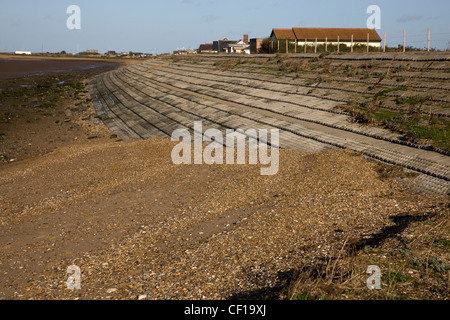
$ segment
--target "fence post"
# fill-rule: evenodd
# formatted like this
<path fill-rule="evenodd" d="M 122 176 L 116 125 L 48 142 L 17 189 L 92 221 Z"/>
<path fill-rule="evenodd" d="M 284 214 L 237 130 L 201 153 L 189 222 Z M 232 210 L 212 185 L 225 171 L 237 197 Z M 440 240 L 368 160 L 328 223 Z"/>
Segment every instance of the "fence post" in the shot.
<path fill-rule="evenodd" d="M 317 53 L 317 37 L 315 40 L 315 53 Z"/>
<path fill-rule="evenodd" d="M 370 37 L 369 33 L 367 33 L 367 53 L 369 53 L 369 47 Z"/>
<path fill-rule="evenodd" d="M 295 53 L 297 53 L 297 38 L 295 41 Z"/>
<path fill-rule="evenodd" d="M 352 33 L 351 38 L 351 53 L 353 53 L 353 40 L 354 38 Z"/>
<path fill-rule="evenodd" d="M 386 31 L 384 34 L 383 48 L 383 52 L 386 52 Z"/>
<path fill-rule="evenodd" d="M 430 52 L 430 28 L 428 28 L 428 35 L 427 48 L 427 52 Z"/>
<path fill-rule="evenodd" d="M 340 53 L 340 37 L 338 34 L 337 45 L 337 52 Z"/>
<path fill-rule="evenodd" d="M 304 51 L 306 54 L 307 50 L 307 39 L 305 39 L 305 46 Z"/>
<path fill-rule="evenodd" d="M 280 41 L 278 39 L 277 41 L 277 51 L 279 54 L 280 50 L 280 44 L 279 46 Z"/>
<path fill-rule="evenodd" d="M 327 50 L 328 46 L 327 37 L 325 39 L 325 52 L 329 51 Z"/>

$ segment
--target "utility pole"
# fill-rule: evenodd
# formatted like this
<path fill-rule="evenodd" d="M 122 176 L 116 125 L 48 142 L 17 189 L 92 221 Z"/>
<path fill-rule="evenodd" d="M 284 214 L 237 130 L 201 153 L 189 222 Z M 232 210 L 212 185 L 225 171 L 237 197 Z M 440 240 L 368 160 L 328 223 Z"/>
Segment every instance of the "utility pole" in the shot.
<path fill-rule="evenodd" d="M 406 52 L 406 30 L 404 30 L 403 33 L 403 52 Z"/>

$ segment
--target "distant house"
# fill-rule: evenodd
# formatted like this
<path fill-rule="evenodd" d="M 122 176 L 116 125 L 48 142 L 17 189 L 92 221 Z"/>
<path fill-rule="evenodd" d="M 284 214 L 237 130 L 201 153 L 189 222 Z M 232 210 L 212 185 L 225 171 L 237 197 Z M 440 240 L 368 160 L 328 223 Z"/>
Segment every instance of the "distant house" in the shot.
<path fill-rule="evenodd" d="M 238 42 L 237 40 L 229 40 L 226 38 L 225 38 L 222 40 L 213 41 L 213 51 L 215 51 L 219 53 L 222 53 L 227 52 L 228 45 L 230 44 L 234 44 Z"/>
<path fill-rule="evenodd" d="M 134 52 L 130 51 L 129 54 L 130 57 L 138 57 L 136 58 L 144 57 L 144 53 L 140 52 Z"/>
<path fill-rule="evenodd" d="M 100 54 L 99 54 L 98 50 L 85 50 L 87 51 L 79 52 L 78 55 L 83 56 L 93 56 L 102 55 Z"/>
<path fill-rule="evenodd" d="M 219 53 L 245 53 L 250 54 L 250 47 L 248 39 L 248 35 L 245 34 L 243 38 L 243 39 L 237 41 L 235 40 L 229 40 L 226 38 L 222 40 L 214 41 L 213 44 L 213 50 Z"/>
<path fill-rule="evenodd" d="M 242 40 L 241 40 L 234 44 L 228 44 L 226 48 L 228 50 L 225 52 L 229 53 L 248 54 L 250 54 L 250 45 L 244 41 Z"/>
<path fill-rule="evenodd" d="M 213 45 L 212 43 L 210 44 L 201 44 L 198 49 L 197 52 L 200 53 L 214 53 L 218 52 L 213 50 Z"/>
<path fill-rule="evenodd" d="M 273 29 L 271 34 L 270 37 L 271 37 L 273 41 L 282 40 L 290 40 L 295 41 L 296 39 L 295 34 L 292 27 L 292 29 L 282 29 L 276 28 L 278 29 Z"/>
<path fill-rule="evenodd" d="M 31 55 L 32 53 L 33 52 L 25 51 L 15 51 L 15 53 L 13 54 L 20 55 Z"/>
<path fill-rule="evenodd" d="M 352 40 L 354 45 L 367 45 L 367 41 L 369 41 L 369 46 L 381 48 L 381 39 L 377 32 L 373 29 L 363 28 L 293 28 L 291 29 L 273 29 L 270 36 L 273 41 L 284 40 L 289 40 L 300 45 L 315 45 L 316 41 L 318 46 L 326 43 L 334 45 L 340 44 L 344 44 L 349 47 L 351 46 Z"/>
<path fill-rule="evenodd" d="M 264 40 L 265 39 L 259 38 L 252 38 L 254 39 L 250 39 L 250 54 L 258 54 Z"/>
<path fill-rule="evenodd" d="M 198 52 L 193 50 L 187 49 L 183 49 L 185 50 L 179 50 L 173 51 L 173 55 L 188 55 L 195 54 Z"/>

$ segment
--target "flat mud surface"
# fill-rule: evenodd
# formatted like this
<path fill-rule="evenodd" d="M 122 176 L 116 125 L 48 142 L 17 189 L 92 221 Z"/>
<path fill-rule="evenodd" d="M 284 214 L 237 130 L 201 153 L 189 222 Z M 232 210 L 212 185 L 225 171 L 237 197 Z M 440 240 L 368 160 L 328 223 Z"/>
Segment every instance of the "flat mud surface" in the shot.
<path fill-rule="evenodd" d="M 91 105 L 91 100 L 86 89 L 86 79 L 96 74 L 108 71 L 120 65 L 119 63 L 81 62 L 85 66 L 91 66 L 88 68 L 67 72 L 51 72 L 39 75 L 14 78 L 0 81 L 0 166 L 9 163 L 45 154 L 68 142 L 80 140 L 95 136 L 99 137 L 99 121 Z M 42 69 L 43 64 L 73 66 L 81 61 L 71 61 L 50 59 L 38 62 L 39 68 Z M 32 68 L 19 64 L 9 64 L 10 60 L 8 58 L 8 67 L 12 73 L 33 72 Z M 35 62 L 39 59 L 22 59 L 17 61 Z M 103 127 L 103 134 L 108 133 Z"/>
<path fill-rule="evenodd" d="M 54 73 L 68 72 L 80 70 L 89 70 L 103 68 L 110 68 L 117 65 L 117 63 L 98 60 L 84 60 L 75 58 L 71 59 L 57 59 L 33 57 L 21 57 L 0 55 L 0 80 L 19 78 Z"/>

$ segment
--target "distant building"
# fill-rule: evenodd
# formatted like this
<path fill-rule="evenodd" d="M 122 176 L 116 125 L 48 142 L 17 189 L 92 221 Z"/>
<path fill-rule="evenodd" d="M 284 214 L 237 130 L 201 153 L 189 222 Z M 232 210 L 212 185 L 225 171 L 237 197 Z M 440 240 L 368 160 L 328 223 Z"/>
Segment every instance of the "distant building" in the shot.
<path fill-rule="evenodd" d="M 130 51 L 129 54 L 130 57 L 143 57 L 143 53 L 141 52 L 134 52 Z"/>
<path fill-rule="evenodd" d="M 98 50 L 86 50 L 85 53 L 88 54 L 99 54 Z"/>
<path fill-rule="evenodd" d="M 241 40 L 234 44 L 228 44 L 227 48 L 226 46 L 227 52 L 228 53 L 249 54 L 250 54 L 250 45 L 242 40 Z"/>
<path fill-rule="evenodd" d="M 265 39 L 257 38 L 252 38 L 254 39 L 250 39 L 250 54 L 258 54 L 264 40 Z"/>
<path fill-rule="evenodd" d="M 13 54 L 20 55 L 31 55 L 32 53 L 33 52 L 25 51 L 15 51 L 15 53 Z"/>
<path fill-rule="evenodd" d="M 186 50 L 179 50 L 173 51 L 173 55 L 186 55 L 197 54 L 197 51 L 192 50 L 188 49 L 184 49 Z"/>
<path fill-rule="evenodd" d="M 211 44 L 201 44 L 197 50 L 198 53 L 217 53 L 217 51 L 214 51 L 212 42 Z"/>
<path fill-rule="evenodd" d="M 353 45 L 367 45 L 367 41 L 369 40 L 369 46 L 381 48 L 381 39 L 377 32 L 373 29 L 363 28 L 292 28 L 290 29 L 273 29 L 270 36 L 273 41 L 284 40 L 289 40 L 300 45 L 304 45 L 305 43 L 310 46 L 315 45 L 317 39 L 317 45 L 322 45 L 326 43 L 333 45 L 342 44 L 350 47 L 353 39 Z"/>
<path fill-rule="evenodd" d="M 226 38 L 225 38 L 222 40 L 213 41 L 213 51 L 215 51 L 219 53 L 222 53 L 227 52 L 228 45 L 230 44 L 234 44 L 238 42 L 237 40 L 229 40 Z"/>
<path fill-rule="evenodd" d="M 226 37 L 222 40 L 214 41 L 213 44 L 213 51 L 215 51 L 219 53 L 243 53 L 250 54 L 250 47 L 247 34 L 245 34 L 242 39 L 237 41 L 235 40 L 228 40 Z"/>

